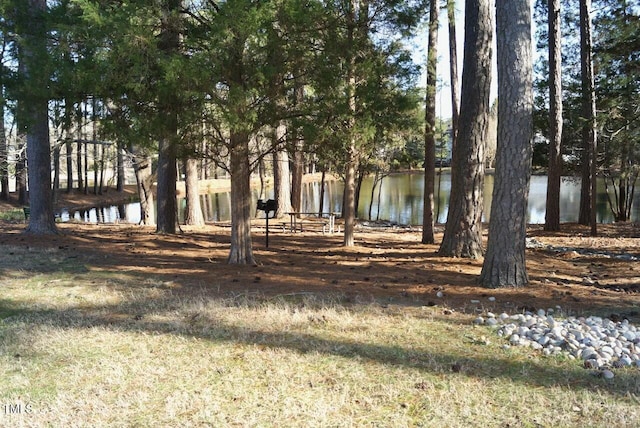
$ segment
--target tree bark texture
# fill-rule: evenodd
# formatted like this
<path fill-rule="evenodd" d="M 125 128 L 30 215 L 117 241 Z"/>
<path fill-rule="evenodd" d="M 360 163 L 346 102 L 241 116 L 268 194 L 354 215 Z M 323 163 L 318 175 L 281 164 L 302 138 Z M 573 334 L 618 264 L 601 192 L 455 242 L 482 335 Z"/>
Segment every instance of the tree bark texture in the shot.
<path fill-rule="evenodd" d="M 293 211 L 301 212 L 302 207 L 302 179 L 304 172 L 304 148 L 302 130 L 294 128 L 292 131 L 292 147 L 294 148 L 293 157 L 292 178 L 291 188 L 292 186 L 291 203 Z M 297 84 L 294 90 L 295 98 L 297 104 L 304 102 L 304 86 Z"/>
<path fill-rule="evenodd" d="M 118 142 L 116 150 L 117 150 L 116 158 L 117 166 L 116 165 L 117 173 L 117 178 L 116 191 L 120 192 L 124 191 L 125 181 L 125 173 L 124 150 L 120 142 Z"/>
<path fill-rule="evenodd" d="M 46 6 L 46 0 L 29 0 L 28 9 L 30 16 L 30 29 L 23 35 L 22 55 L 20 59 L 23 76 L 30 87 L 29 98 L 20 100 L 24 105 L 26 115 L 27 127 L 26 135 L 28 171 L 30 215 L 26 232 L 36 234 L 57 234 L 57 229 L 54 218 L 51 183 L 51 157 L 48 122 L 48 100 L 46 94 L 48 82 L 48 76 L 41 71 L 42 66 L 41 62 L 46 54 L 46 31 L 44 17 Z"/>
<path fill-rule="evenodd" d="M 177 166 L 176 164 L 177 158 L 174 141 L 169 137 L 160 140 L 158 154 L 157 179 L 157 218 L 156 233 L 176 234 L 177 224 L 177 203 L 176 196 Z"/>
<path fill-rule="evenodd" d="M 549 128 L 550 132 L 549 141 L 549 163 L 546 202 L 545 224 L 544 229 L 548 231 L 560 231 L 560 193 L 562 166 L 562 154 L 561 149 L 563 118 L 562 91 L 562 72 L 561 43 L 560 0 L 548 0 L 549 62 Z"/>
<path fill-rule="evenodd" d="M 291 177 L 289 163 L 289 157 L 287 151 L 281 146 L 280 142 L 283 141 L 286 135 L 286 128 L 282 122 L 275 128 L 274 144 L 277 148 L 273 153 L 274 185 L 274 197 L 278 204 L 275 216 L 280 219 L 287 213 L 292 211 L 291 200 Z"/>
<path fill-rule="evenodd" d="M 533 125 L 532 55 L 531 34 L 531 11 L 529 1 L 496 0 L 496 22 L 498 77 L 498 136 L 495 180 L 492 200 L 487 249 L 479 282 L 486 287 L 517 287 L 529 284 L 525 261 L 527 214 L 527 208 L 531 168 Z"/>
<path fill-rule="evenodd" d="M 184 221 L 185 225 L 200 226 L 204 225 L 205 222 L 200 201 L 199 182 L 199 162 L 197 159 L 187 158 L 185 161 L 185 178 L 186 208 Z"/>
<path fill-rule="evenodd" d="M 73 189 L 74 174 L 73 169 L 73 153 L 72 134 L 69 128 L 66 132 L 65 151 L 66 168 L 67 178 L 66 193 L 71 193 Z"/>
<path fill-rule="evenodd" d="M 347 247 L 351 247 L 355 245 L 355 224 L 356 220 L 355 209 L 356 178 L 357 164 L 357 156 L 355 146 L 355 142 L 352 142 L 349 151 L 347 163 L 345 167 L 344 203 L 342 214 L 345 224 L 343 245 Z"/>
<path fill-rule="evenodd" d="M 4 107 L 5 103 L 4 96 L 0 92 L 0 199 L 7 200 L 9 199 L 9 172 L 8 168 L 9 164 L 8 159 L 8 144 L 6 136 L 5 121 L 4 117 L 5 111 Z M 4 87 L 0 86 L 0 91 L 4 91 Z"/>
<path fill-rule="evenodd" d="M 231 197 L 231 245 L 228 264 L 241 264 L 256 265 L 252 250 L 251 225 L 251 202 L 249 152 L 249 136 L 245 133 L 232 132 L 230 139 Z"/>
<path fill-rule="evenodd" d="M 302 181 L 304 169 L 304 153 L 300 144 L 296 144 L 295 151 L 293 154 L 293 160 L 291 191 L 291 200 L 292 210 L 298 212 L 302 210 L 302 188 L 303 186 Z"/>
<path fill-rule="evenodd" d="M 152 161 L 150 156 L 144 153 L 139 152 L 132 147 L 131 152 L 133 156 L 133 166 L 135 174 L 141 210 L 141 216 L 140 223 L 149 226 L 155 225 L 155 203 L 152 186 L 153 182 L 152 167 Z"/>
<path fill-rule="evenodd" d="M 26 139 L 26 135 L 18 133 L 17 137 L 18 143 L 18 153 L 16 161 L 16 191 L 18 195 L 18 203 L 22 205 L 28 205 L 27 179 L 26 158 L 26 149 L 25 145 Z"/>
<path fill-rule="evenodd" d="M 347 148 L 347 157 L 345 167 L 345 180 L 343 200 L 342 214 L 344 221 L 344 232 L 343 245 L 347 247 L 351 247 L 355 245 L 355 231 L 356 217 L 355 208 L 356 198 L 355 194 L 356 188 L 356 173 L 358 168 L 359 158 L 355 133 L 356 116 L 357 112 L 356 87 L 357 83 L 356 74 L 356 56 L 355 52 L 348 51 L 347 65 L 348 69 L 346 78 L 348 103 L 350 116 L 348 128 L 349 130 L 349 140 Z M 357 21 L 356 14 L 360 7 L 360 0 L 350 0 L 350 9 L 348 13 L 347 20 L 349 46 L 354 46 L 354 41 L 356 37 L 356 31 Z"/>
<path fill-rule="evenodd" d="M 435 242 L 434 231 L 434 199 L 435 177 L 435 152 L 436 112 L 437 58 L 438 26 L 439 2 L 432 0 L 430 5 L 429 20 L 428 51 L 427 60 L 427 76 L 425 102 L 425 171 L 422 242 L 424 244 L 432 244 Z"/>
<path fill-rule="evenodd" d="M 99 177 L 98 179 L 99 169 L 99 145 L 96 143 L 97 139 L 97 101 L 95 96 L 92 97 L 91 106 L 92 137 L 93 145 L 93 194 L 96 195 L 98 194 L 98 185 Z"/>
<path fill-rule="evenodd" d="M 581 201 L 579 219 L 581 224 L 589 224 L 591 228 L 591 236 L 597 236 L 596 207 L 597 184 L 596 180 L 597 164 L 597 144 L 596 121 L 595 89 L 593 62 L 592 57 L 591 0 L 580 0 L 580 21 L 582 100 L 582 114 L 584 122 L 582 136 L 583 140 L 584 162 L 583 168 L 581 198 L 585 197 L 586 201 Z"/>
<path fill-rule="evenodd" d="M 176 109 L 178 105 L 178 101 L 173 91 L 164 88 L 161 92 L 159 98 L 159 113 L 162 119 L 162 134 L 159 140 L 157 180 L 157 233 L 175 234 L 177 227 L 177 206 L 176 193 L 177 171 L 177 147 L 178 121 Z M 179 50 L 180 28 L 179 19 L 181 0 L 166 0 L 162 21 L 162 30 L 158 41 L 160 50 L 168 57 L 177 54 Z"/>
<path fill-rule="evenodd" d="M 459 111 L 458 78 L 457 45 L 455 15 L 455 0 L 447 0 L 448 32 L 449 40 L 450 72 L 451 101 L 452 111 L 452 155 L 455 150 L 459 124 Z"/>
<path fill-rule="evenodd" d="M 60 145 L 55 145 L 53 149 L 53 168 L 52 166 L 54 176 L 53 177 L 52 189 L 53 191 L 53 200 L 55 204 L 57 194 L 59 190 L 60 186 L 60 153 L 61 149 Z"/>
<path fill-rule="evenodd" d="M 83 145 L 81 141 L 83 138 L 83 123 L 81 110 L 82 108 L 82 103 L 78 103 L 76 118 L 76 129 L 77 139 L 76 158 L 78 182 L 78 191 L 82 191 L 84 187 L 83 162 Z"/>
<path fill-rule="evenodd" d="M 465 4 L 465 35 L 460 118 L 460 127 L 458 131 L 457 144 L 452 163 L 453 170 L 449 208 L 444 236 L 439 251 L 439 255 L 453 257 L 478 258 L 483 254 L 482 235 L 482 222 L 485 151 L 484 147 L 488 129 L 490 82 L 491 84 L 491 46 L 493 26 L 490 0 L 467 0 Z"/>

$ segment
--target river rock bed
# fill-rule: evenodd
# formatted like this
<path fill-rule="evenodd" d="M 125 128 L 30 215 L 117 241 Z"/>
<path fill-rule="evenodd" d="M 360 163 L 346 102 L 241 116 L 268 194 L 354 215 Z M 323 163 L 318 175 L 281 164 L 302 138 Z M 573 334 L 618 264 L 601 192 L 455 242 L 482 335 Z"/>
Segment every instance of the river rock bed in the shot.
<path fill-rule="evenodd" d="M 504 313 L 497 315 L 490 312 L 475 319 L 473 324 L 490 326 L 495 329 L 498 336 L 503 338 L 509 343 L 504 345 L 505 349 L 511 346 L 526 346 L 540 351 L 547 356 L 562 353 L 568 354 L 569 358 L 583 361 L 584 368 L 599 370 L 605 378 L 613 378 L 612 368 L 633 367 L 640 368 L 640 329 L 626 320 L 615 322 L 609 319 L 595 316 L 581 317 L 555 318 L 552 310 L 539 309 L 536 313 L 527 312 L 523 314 L 511 315 Z"/>

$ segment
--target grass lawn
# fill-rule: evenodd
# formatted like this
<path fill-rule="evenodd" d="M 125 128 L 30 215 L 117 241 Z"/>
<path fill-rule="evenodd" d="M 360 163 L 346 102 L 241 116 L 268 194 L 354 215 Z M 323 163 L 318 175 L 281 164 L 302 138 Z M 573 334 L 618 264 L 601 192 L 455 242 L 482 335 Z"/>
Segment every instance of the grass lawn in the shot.
<path fill-rule="evenodd" d="M 412 427 L 637 427 L 640 423 L 640 372 L 636 369 L 619 369 L 610 381 L 593 375 L 576 361 L 561 357 L 544 357 L 536 350 L 518 348 L 502 349 L 503 342 L 488 327 L 473 327 L 470 316 L 454 312 L 447 315 L 442 308 L 348 302 L 340 295 L 288 294 L 275 297 L 241 294 L 221 299 L 207 289 L 187 295 L 176 292 L 173 283 L 150 277 L 144 278 L 115 270 L 95 270 L 53 250 L 5 246 L 0 263 L 0 426 L 103 427 L 249 427 Z"/>

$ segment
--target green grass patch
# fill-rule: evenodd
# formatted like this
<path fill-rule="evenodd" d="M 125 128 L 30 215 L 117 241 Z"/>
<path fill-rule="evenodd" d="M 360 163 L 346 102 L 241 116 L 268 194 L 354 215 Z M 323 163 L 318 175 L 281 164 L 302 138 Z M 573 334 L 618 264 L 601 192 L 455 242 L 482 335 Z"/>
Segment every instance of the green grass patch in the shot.
<path fill-rule="evenodd" d="M 12 210 L 4 211 L 0 212 L 0 221 L 13 222 L 18 222 L 25 221 L 25 217 L 24 213 L 22 209 L 10 209 Z"/>
<path fill-rule="evenodd" d="M 17 266 L 15 260 L 2 255 L 0 269 L 12 274 L 0 280 L 3 296 L 0 305 L 0 405 L 0 426 L 280 426 L 314 426 L 539 427 L 637 426 L 640 415 L 640 373 L 636 370 L 618 370 L 612 381 L 596 377 L 568 358 L 546 358 L 529 349 L 502 349 L 503 342 L 486 327 L 474 327 L 466 315 L 442 315 L 440 308 L 344 304 L 340 296 L 301 295 L 270 298 L 235 296 L 220 299 L 208 294 L 205 286 L 199 295 L 179 296 L 160 281 L 130 277 L 118 272 L 71 271 L 60 258 L 61 271 L 43 272 Z"/>

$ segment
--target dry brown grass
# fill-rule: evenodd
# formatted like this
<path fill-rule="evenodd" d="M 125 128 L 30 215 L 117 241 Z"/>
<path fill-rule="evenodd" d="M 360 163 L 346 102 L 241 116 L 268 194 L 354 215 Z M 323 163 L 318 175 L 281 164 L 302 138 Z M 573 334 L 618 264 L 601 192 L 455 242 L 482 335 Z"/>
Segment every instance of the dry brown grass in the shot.
<path fill-rule="evenodd" d="M 177 292 L 175 283 L 153 275 L 144 279 L 116 269 L 98 271 L 61 255 L 62 251 L 5 246 L 0 257 L 2 297 L 0 301 L 0 405 L 0 426 L 81 426 L 148 427 L 205 426 L 317 426 L 538 427 L 597 427 L 601 426 L 636 427 L 640 418 L 640 378 L 638 370 L 620 370 L 612 381 L 593 376 L 569 359 L 545 358 L 529 349 L 502 349 L 500 340 L 488 329 L 472 327 L 468 314 L 443 315 L 441 307 L 345 302 L 345 294 L 288 293 L 279 297 L 239 293 L 222 298 L 207 292 L 185 294 Z M 5 412 L 9 404 L 14 411 L 17 404 L 28 405 L 29 412 Z"/>

